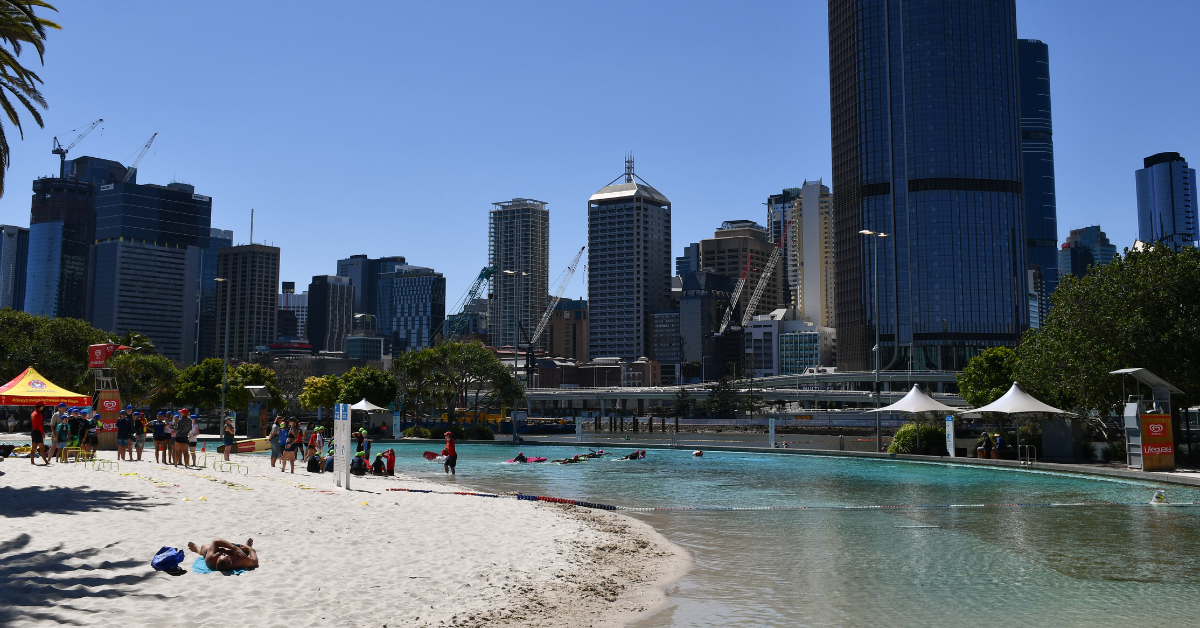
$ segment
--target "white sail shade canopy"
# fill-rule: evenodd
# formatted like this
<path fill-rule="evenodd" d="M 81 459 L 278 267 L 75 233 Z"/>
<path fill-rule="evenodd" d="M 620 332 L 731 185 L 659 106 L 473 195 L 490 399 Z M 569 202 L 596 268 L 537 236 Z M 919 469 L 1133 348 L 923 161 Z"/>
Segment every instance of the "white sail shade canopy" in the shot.
<path fill-rule="evenodd" d="M 893 404 L 866 412 L 895 412 L 912 413 L 931 412 L 952 413 L 960 411 L 930 398 L 919 386 L 914 384 L 912 389 L 905 397 Z"/>
<path fill-rule="evenodd" d="M 1073 413 L 1052 407 L 1038 400 L 1024 391 L 1015 381 L 1007 393 L 995 401 L 982 407 L 968 410 L 955 410 L 959 412 L 994 412 L 1008 414 L 1039 412 L 1062 414 L 1073 414 Z"/>
<path fill-rule="evenodd" d="M 359 402 L 352 405 L 351 408 L 353 410 L 362 410 L 366 411 L 381 410 L 385 410 L 385 408 L 375 405 L 371 403 L 364 398 Z"/>

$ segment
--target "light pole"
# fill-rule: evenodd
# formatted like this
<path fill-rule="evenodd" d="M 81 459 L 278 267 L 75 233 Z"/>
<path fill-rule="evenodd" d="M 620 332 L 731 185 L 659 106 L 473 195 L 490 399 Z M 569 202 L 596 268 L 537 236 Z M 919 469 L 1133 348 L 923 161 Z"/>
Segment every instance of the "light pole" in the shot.
<path fill-rule="evenodd" d="M 517 379 L 517 366 L 520 341 L 520 277 L 529 275 L 530 273 L 522 271 L 510 270 L 503 270 L 501 273 L 514 276 L 515 283 L 514 308 L 514 353 L 513 358 L 514 366 L 513 371 L 514 379 Z M 527 372 L 527 380 L 529 374 Z"/>
<path fill-rule="evenodd" d="M 223 421 L 226 411 L 226 393 L 228 362 L 229 317 L 229 284 L 227 279 L 223 278 L 215 278 L 216 282 L 225 284 L 225 296 L 226 306 L 225 310 L 223 362 L 221 405 L 221 414 Z"/>
<path fill-rule="evenodd" d="M 889 234 L 863 229 L 859 233 L 873 238 L 873 269 L 874 307 L 875 312 L 873 321 L 875 332 L 875 344 L 872 350 L 874 355 L 876 410 L 881 406 L 880 375 L 880 342 L 879 319 L 880 314 L 879 299 L 878 252 L 878 243 L 880 238 L 888 237 Z M 881 418 L 880 413 L 876 412 L 876 451 L 882 451 Z"/>

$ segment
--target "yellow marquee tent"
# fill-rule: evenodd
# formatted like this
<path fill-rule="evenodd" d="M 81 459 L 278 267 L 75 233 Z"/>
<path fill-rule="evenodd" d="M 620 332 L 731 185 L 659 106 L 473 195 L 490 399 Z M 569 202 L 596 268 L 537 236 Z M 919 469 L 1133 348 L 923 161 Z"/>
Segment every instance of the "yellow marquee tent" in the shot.
<path fill-rule="evenodd" d="M 42 376 L 34 368 L 29 367 L 17 377 L 0 387 L 0 405 L 23 406 L 33 406 L 39 401 L 48 405 L 62 403 L 83 406 L 90 406 L 92 397 L 85 395 L 80 395 L 59 387 Z"/>

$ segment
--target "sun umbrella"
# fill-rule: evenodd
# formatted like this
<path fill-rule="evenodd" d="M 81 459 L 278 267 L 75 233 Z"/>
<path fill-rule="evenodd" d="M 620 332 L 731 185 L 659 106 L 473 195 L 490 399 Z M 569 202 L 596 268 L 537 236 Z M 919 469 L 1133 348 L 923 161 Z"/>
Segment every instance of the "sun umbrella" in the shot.
<path fill-rule="evenodd" d="M 909 393 L 899 401 L 884 407 L 866 411 L 870 412 L 899 412 L 910 413 L 933 412 L 957 412 L 957 409 L 945 405 L 929 397 L 919 386 L 914 384 Z"/>
<path fill-rule="evenodd" d="M 1018 383 L 1014 382 L 1007 393 L 995 401 L 982 407 L 971 410 L 958 410 L 958 412 L 994 412 L 1006 414 L 1016 414 L 1038 412 L 1058 414 L 1074 414 L 1069 412 L 1049 406 L 1030 395 L 1021 388 Z M 1020 427 L 1018 416 L 1016 435 L 1017 443 L 1018 463 L 1021 459 L 1020 452 Z"/>

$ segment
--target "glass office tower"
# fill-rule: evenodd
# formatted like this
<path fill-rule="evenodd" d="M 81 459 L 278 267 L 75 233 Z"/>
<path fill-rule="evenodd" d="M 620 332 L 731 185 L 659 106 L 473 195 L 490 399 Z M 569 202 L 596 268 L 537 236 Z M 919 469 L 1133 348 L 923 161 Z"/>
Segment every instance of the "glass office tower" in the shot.
<path fill-rule="evenodd" d="M 1044 300 L 1048 300 L 1058 285 L 1057 256 L 1057 223 L 1048 49 L 1046 44 L 1037 40 L 1020 39 L 1017 43 L 1019 64 L 1021 109 L 1021 142 L 1023 162 L 1023 177 L 1028 263 L 1041 273 Z"/>
<path fill-rule="evenodd" d="M 1196 170 L 1190 168 L 1186 160 L 1178 152 L 1163 152 L 1144 158 L 1144 168 L 1135 172 L 1139 231 L 1138 240 L 1149 243 L 1163 243 L 1176 252 L 1186 246 L 1196 246 L 1197 239 L 1195 194 Z"/>
<path fill-rule="evenodd" d="M 967 3 L 939 0 L 916 3 L 893 0 L 829 0 L 829 18 L 834 215 L 836 236 L 838 362 L 843 370 L 873 369 L 871 351 L 878 327 L 883 368 L 961 369 L 971 357 L 990 345 L 1015 345 L 1028 323 L 1026 296 L 1026 234 L 1023 205 L 1019 74 L 1014 0 L 977 0 Z M 860 230 L 888 233 L 878 241 L 879 303 L 875 303 L 874 241 Z"/>

